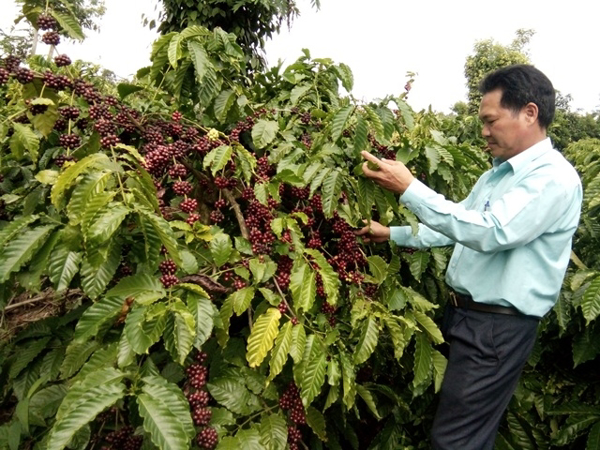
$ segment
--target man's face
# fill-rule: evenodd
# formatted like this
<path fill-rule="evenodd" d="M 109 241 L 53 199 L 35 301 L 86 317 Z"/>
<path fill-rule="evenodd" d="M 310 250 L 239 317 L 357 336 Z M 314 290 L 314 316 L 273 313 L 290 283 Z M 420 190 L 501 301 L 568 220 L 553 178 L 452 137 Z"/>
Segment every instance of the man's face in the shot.
<path fill-rule="evenodd" d="M 503 160 L 509 159 L 527 148 L 523 143 L 527 130 L 527 121 L 526 114 L 522 111 L 516 113 L 501 106 L 502 90 L 499 89 L 486 93 L 483 97 L 480 105 L 479 116 L 483 123 L 482 135 L 486 140 L 488 144 L 488 148 L 493 157 L 497 157 Z"/>

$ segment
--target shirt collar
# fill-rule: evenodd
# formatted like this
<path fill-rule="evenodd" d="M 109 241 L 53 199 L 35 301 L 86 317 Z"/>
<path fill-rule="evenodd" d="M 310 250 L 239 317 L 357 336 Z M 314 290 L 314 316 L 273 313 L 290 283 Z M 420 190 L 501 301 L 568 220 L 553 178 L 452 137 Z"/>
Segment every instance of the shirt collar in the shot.
<path fill-rule="evenodd" d="M 496 170 L 501 167 L 506 163 L 506 167 L 512 167 L 513 173 L 517 173 L 521 169 L 548 151 L 553 150 L 552 144 L 550 138 L 547 137 L 529 148 L 514 156 L 506 161 L 503 161 L 497 158 L 493 159 L 493 165 Z"/>

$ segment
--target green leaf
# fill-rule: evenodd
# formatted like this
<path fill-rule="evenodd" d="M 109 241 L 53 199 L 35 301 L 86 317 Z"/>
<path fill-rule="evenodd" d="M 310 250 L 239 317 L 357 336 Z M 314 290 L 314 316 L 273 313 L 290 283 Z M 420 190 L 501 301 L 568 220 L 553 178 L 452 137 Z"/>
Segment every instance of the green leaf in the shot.
<path fill-rule="evenodd" d="M 63 245 L 59 245 L 50 257 L 48 270 L 49 270 L 50 279 L 55 286 L 56 291 L 59 292 L 66 290 L 69 286 L 73 278 L 79 270 L 80 263 L 82 258 L 81 253 L 70 251 L 64 243 Z"/>
<path fill-rule="evenodd" d="M 179 422 L 178 417 L 173 414 L 166 405 L 158 399 L 147 393 L 142 393 L 137 396 L 137 402 L 140 416 L 143 418 L 143 425 L 144 429 L 150 436 L 153 443 L 162 450 L 177 450 L 189 448 L 191 439 L 187 436 L 183 425 Z"/>
<path fill-rule="evenodd" d="M 444 376 L 447 365 L 447 358 L 438 351 L 434 349 L 432 352 L 432 360 L 434 375 L 434 384 L 436 393 L 440 391 Z"/>
<path fill-rule="evenodd" d="M 181 42 L 181 38 L 180 34 L 175 34 L 171 39 L 168 47 L 167 54 L 169 62 L 173 68 L 177 68 L 179 60 L 182 56 Z"/>
<path fill-rule="evenodd" d="M 377 346 L 379 334 L 379 330 L 378 325 L 374 317 L 370 316 L 363 323 L 361 329 L 361 333 L 358 344 L 355 349 L 354 358 L 354 363 L 358 365 L 366 361 L 371 355 Z"/>
<path fill-rule="evenodd" d="M 193 316 L 182 301 L 178 299 L 170 305 L 171 314 L 168 315 L 163 336 L 165 346 L 174 360 L 183 366 L 188 355 L 192 349 L 195 338 L 195 321 Z"/>
<path fill-rule="evenodd" d="M 205 75 L 210 71 L 214 71 L 214 68 L 211 62 L 205 49 L 199 42 L 192 40 L 188 41 L 188 48 L 190 51 L 190 55 L 195 69 L 197 81 L 201 83 Z"/>
<path fill-rule="evenodd" d="M 86 310 L 81 317 L 76 326 L 73 338 L 75 340 L 84 341 L 96 334 L 102 325 L 116 317 L 122 309 L 125 301 L 119 297 L 104 297 L 95 303 Z"/>
<path fill-rule="evenodd" d="M 95 372 L 105 367 L 109 367 L 113 366 L 117 359 L 118 347 L 116 342 L 95 351 L 77 374 L 77 375 L 70 379 L 70 383 L 77 382 L 87 377 L 90 373 Z"/>
<path fill-rule="evenodd" d="M 405 349 L 408 344 L 408 339 L 406 339 L 406 336 L 402 329 L 401 325 L 394 319 L 390 318 L 385 318 L 384 323 L 388 331 L 389 335 L 392 340 L 394 351 L 394 357 L 399 360 L 402 358 Z"/>
<path fill-rule="evenodd" d="M 341 284 L 337 274 L 321 252 L 315 249 L 305 249 L 305 253 L 313 257 L 319 267 L 318 272 L 321 276 L 323 282 L 323 286 L 329 303 L 332 305 L 336 305 L 339 294 L 340 284 Z"/>
<path fill-rule="evenodd" d="M 255 293 L 255 288 L 252 286 L 248 286 L 232 293 L 227 297 L 232 300 L 233 310 L 238 316 L 244 313 L 249 307 L 251 302 L 254 297 Z"/>
<path fill-rule="evenodd" d="M 226 145 L 222 145 L 212 150 L 204 157 L 203 164 L 204 169 L 211 168 L 211 172 L 213 176 L 216 176 L 218 172 L 222 170 L 227 164 L 231 159 L 233 150 L 231 146 Z"/>
<path fill-rule="evenodd" d="M 42 170 L 35 175 L 35 179 L 39 181 L 40 183 L 48 185 L 52 185 L 57 181 L 59 174 L 59 172 L 55 170 Z"/>
<path fill-rule="evenodd" d="M 188 402 L 180 388 L 175 384 L 168 381 L 164 378 L 160 376 L 147 376 L 140 380 L 144 383 L 142 391 L 161 403 L 177 420 L 182 426 L 188 438 L 190 439 L 195 436 L 196 432 L 190 414 Z"/>
<path fill-rule="evenodd" d="M 119 83 L 117 86 L 117 91 L 120 98 L 122 100 L 126 97 L 132 94 L 146 89 L 144 87 L 128 83 Z"/>
<path fill-rule="evenodd" d="M 280 373 L 287 360 L 290 350 L 292 342 L 293 328 L 291 321 L 287 321 L 280 329 L 276 339 L 274 348 L 271 355 L 270 366 L 270 370 L 268 380 L 271 381 Z"/>
<path fill-rule="evenodd" d="M 252 428 L 246 429 L 241 429 L 237 432 L 235 437 L 237 438 L 239 445 L 238 450 L 255 450 L 261 448 L 261 436 L 259 430 Z"/>
<path fill-rule="evenodd" d="M 57 225 L 46 225 L 23 231 L 6 245 L 0 255 L 0 283 L 7 281 L 11 273 L 19 270 L 22 266 L 28 262 L 33 255 L 44 243 L 48 235 Z"/>
<path fill-rule="evenodd" d="M 107 185 L 113 174 L 109 172 L 93 172 L 84 176 L 82 180 L 77 183 L 67 207 L 67 214 L 69 217 L 69 221 L 72 225 L 76 225 L 82 221 L 84 212 L 88 207 L 90 202 L 93 197 L 103 192 Z"/>
<path fill-rule="evenodd" d="M 94 168 L 108 168 L 111 163 L 108 157 L 103 153 L 95 153 L 86 157 L 62 172 L 57 181 L 52 188 L 51 193 L 51 200 L 53 205 L 58 209 L 62 209 L 62 200 L 66 191 L 75 181 L 80 175 Z"/>
<path fill-rule="evenodd" d="M 368 257 L 369 269 L 373 277 L 376 284 L 380 284 L 386 279 L 387 275 L 388 265 L 383 259 L 383 258 L 377 255 L 373 255 Z"/>
<path fill-rule="evenodd" d="M 306 341 L 306 332 L 302 324 L 297 324 L 292 327 L 292 343 L 290 347 L 290 354 L 297 365 L 302 361 Z"/>
<path fill-rule="evenodd" d="M 28 227 L 28 225 L 36 221 L 40 217 L 37 215 L 32 215 L 30 216 L 23 216 L 15 219 L 11 221 L 0 230 L 0 249 L 4 247 L 6 243 L 11 241 L 17 236 L 21 234 L 24 229 Z"/>
<path fill-rule="evenodd" d="M 326 218 L 331 218 L 334 212 L 336 211 L 343 184 L 343 177 L 341 171 L 337 170 L 333 170 L 325 180 L 324 180 L 322 188 L 322 200 L 323 212 Z"/>
<path fill-rule="evenodd" d="M 278 123 L 274 121 L 258 120 L 252 129 L 252 138 L 254 143 L 257 148 L 264 148 L 274 140 L 279 129 Z"/>
<path fill-rule="evenodd" d="M 410 261 L 409 267 L 412 275 L 419 281 L 421 280 L 421 275 L 425 272 L 427 268 L 429 263 L 430 257 L 429 253 L 425 251 L 416 251 L 409 257 Z"/>
<path fill-rule="evenodd" d="M 327 442 L 326 428 L 325 418 L 322 413 L 312 406 L 308 406 L 306 413 L 306 420 L 307 424 L 318 437 L 322 441 Z"/>
<path fill-rule="evenodd" d="M 215 235 L 214 235 L 212 239 L 209 244 L 210 251 L 214 261 L 217 267 L 220 267 L 227 263 L 230 257 L 233 250 L 233 247 L 231 239 L 229 235 L 224 233 L 220 233 Z"/>
<path fill-rule="evenodd" d="M 335 143 L 341 136 L 343 132 L 346 127 L 348 120 L 354 110 L 354 105 L 350 105 L 342 108 L 336 113 L 333 119 L 332 124 L 332 141 Z"/>
<path fill-rule="evenodd" d="M 216 308 L 208 298 L 204 298 L 196 295 L 188 295 L 188 306 L 194 318 L 196 325 L 194 347 L 200 349 L 204 343 L 208 340 L 212 333 L 214 325 L 214 317 L 217 313 Z"/>
<path fill-rule="evenodd" d="M 8 374 L 10 379 L 16 378 L 21 372 L 25 368 L 43 351 L 45 350 L 47 345 L 50 340 L 50 336 L 32 341 L 27 341 L 27 345 L 22 347 L 20 346 L 16 349 L 16 353 L 19 357 L 15 359 L 11 366 Z"/>
<path fill-rule="evenodd" d="M 369 410 L 374 416 L 376 419 L 380 420 L 381 418 L 377 409 L 376 403 L 374 397 L 368 389 L 361 385 L 357 384 L 356 389 L 358 394 L 365 402 Z"/>
<path fill-rule="evenodd" d="M 56 384 L 47 387 L 36 392 L 31 398 L 29 404 L 29 410 L 31 415 L 45 419 L 50 418 L 56 415 L 56 412 L 64 398 L 68 389 L 65 384 Z"/>
<path fill-rule="evenodd" d="M 239 378 L 240 377 L 222 377 L 207 383 L 207 389 L 215 400 L 221 405 L 225 407 L 234 413 L 243 415 L 248 413 L 248 406 L 253 398 L 254 397 Z"/>
<path fill-rule="evenodd" d="M 37 161 L 38 152 L 40 144 L 40 139 L 38 136 L 29 126 L 17 123 L 13 123 L 14 131 L 9 143 L 11 151 L 17 160 L 21 159 L 26 151 L 28 151 L 33 162 Z"/>
<path fill-rule="evenodd" d="M 264 416 L 260 424 L 260 436 L 261 444 L 268 450 L 282 450 L 286 448 L 288 434 L 288 430 L 286 420 L 279 414 L 270 414 Z"/>
<path fill-rule="evenodd" d="M 85 293 L 92 299 L 96 299 L 106 288 L 113 278 L 118 268 L 121 261 L 121 254 L 122 250 L 121 246 L 116 243 L 114 239 L 109 242 L 109 247 L 106 259 L 105 258 L 97 268 L 85 258 L 81 268 L 81 285 Z"/>
<path fill-rule="evenodd" d="M 308 407 L 312 402 L 320 393 L 325 380 L 325 376 L 327 367 L 327 356 L 322 347 L 321 343 L 314 336 L 316 335 L 311 335 L 307 341 L 307 347 L 309 353 L 304 358 L 305 366 L 300 383 L 301 389 L 301 396 L 304 407 Z M 309 347 L 312 338 L 313 345 Z"/>
<path fill-rule="evenodd" d="M 270 308 L 257 318 L 253 326 L 248 341 L 246 358 L 250 367 L 255 367 L 260 366 L 265 357 L 274 345 L 274 341 L 279 329 L 279 321 L 281 317 L 281 312 L 276 308 Z"/>
<path fill-rule="evenodd" d="M 114 202 L 108 205 L 104 210 L 99 212 L 94 221 L 87 231 L 86 240 L 92 245 L 99 245 L 109 240 L 120 226 L 131 211 L 129 207 L 120 202 Z"/>
<path fill-rule="evenodd" d="M 141 354 L 146 353 L 151 346 L 159 340 L 164 330 L 166 324 L 167 314 L 166 307 L 162 304 L 156 304 L 149 307 L 143 306 L 134 306 L 126 318 L 124 332 L 131 347 L 136 354 Z M 150 315 L 153 311 L 155 313 L 152 318 L 146 320 L 146 314 Z M 162 308 L 162 315 L 160 313 Z"/>
<path fill-rule="evenodd" d="M 112 288 L 105 294 L 105 297 L 116 297 L 122 300 L 132 297 L 138 304 L 148 304 L 153 302 L 166 296 L 166 293 L 162 284 L 157 278 L 145 273 L 139 273 L 131 276 L 123 278 Z"/>
<path fill-rule="evenodd" d="M 416 344 L 414 360 L 414 378 L 412 383 L 415 388 L 420 387 L 429 383 L 431 377 L 432 363 L 432 348 L 430 343 L 423 333 L 418 333 L 415 335 L 415 339 Z"/>
<path fill-rule="evenodd" d="M 314 271 L 304 259 L 298 258 L 294 263 L 291 271 L 289 288 L 291 292 L 294 303 L 295 309 L 306 311 L 310 310 L 316 298 L 316 277 Z"/>
<path fill-rule="evenodd" d="M 344 63 L 340 63 L 336 66 L 333 66 L 336 72 L 338 77 L 342 83 L 342 85 L 346 91 L 350 93 L 353 88 L 354 77 L 350 67 Z"/>
<path fill-rule="evenodd" d="M 169 255 L 178 266 L 182 266 L 182 261 L 177 242 L 173 231 L 168 222 L 163 218 L 158 216 L 153 212 L 140 208 L 136 211 L 148 220 L 154 229 L 154 230 L 167 250 Z"/>
<path fill-rule="evenodd" d="M 290 102 L 292 106 L 293 106 L 297 105 L 300 99 L 310 91 L 313 87 L 313 85 L 309 84 L 301 84 L 303 85 L 298 85 L 293 88 L 290 93 Z"/>
<path fill-rule="evenodd" d="M 77 431 L 92 421 L 100 412 L 113 405 L 125 395 L 125 386 L 121 383 L 110 383 L 108 384 L 92 387 L 81 393 L 77 401 L 73 403 L 69 409 L 60 420 L 57 419 L 52 429 L 46 449 L 50 450 L 61 450 L 67 446 Z"/>
<path fill-rule="evenodd" d="M 594 425 L 593 425 L 591 429 L 588 433 L 588 437 L 587 441 L 586 450 L 600 450 L 600 420 Z"/>
<path fill-rule="evenodd" d="M 223 123 L 227 119 L 227 115 L 230 109 L 236 100 L 236 96 L 234 90 L 228 89 L 230 90 L 225 90 L 220 93 L 215 100 L 214 107 L 215 115 L 219 122 Z"/>
<path fill-rule="evenodd" d="M 68 15 L 58 12 L 54 9 L 50 9 L 49 12 L 56 20 L 59 24 L 62 31 L 67 33 L 70 38 L 81 41 L 85 39 L 85 36 L 80 25 L 79 24 L 79 20 L 73 15 Z"/>
<path fill-rule="evenodd" d="M 367 122 L 363 118 L 359 116 L 357 122 L 355 129 L 354 138 L 354 150 L 357 155 L 362 151 L 366 149 L 368 144 L 368 126 Z M 359 177 L 359 182 L 361 179 Z"/>
<path fill-rule="evenodd" d="M 31 118 L 31 122 L 35 130 L 40 133 L 46 138 L 53 132 L 56 122 L 59 117 L 58 109 L 57 108 L 50 99 L 39 98 L 36 100 L 45 100 L 50 102 L 51 104 L 43 114 L 36 115 Z M 37 151 L 34 152 L 30 151 L 30 156 L 35 162 L 37 159 Z"/>
<path fill-rule="evenodd" d="M 597 318 L 600 313 L 600 277 L 596 277 L 590 284 L 587 288 L 584 293 L 580 304 L 583 315 L 588 325 Z"/>
<path fill-rule="evenodd" d="M 67 348 L 65 356 L 60 368 L 61 379 L 66 379 L 71 378 L 74 374 L 78 372 L 88 359 L 91 354 L 98 348 L 99 344 L 98 342 L 94 341 L 81 342 L 73 341 Z"/>
<path fill-rule="evenodd" d="M 444 342 L 444 339 L 441 332 L 433 320 L 428 316 L 422 312 L 415 310 L 414 309 L 413 313 L 417 321 L 429 335 L 434 343 L 435 344 L 440 344 Z"/>

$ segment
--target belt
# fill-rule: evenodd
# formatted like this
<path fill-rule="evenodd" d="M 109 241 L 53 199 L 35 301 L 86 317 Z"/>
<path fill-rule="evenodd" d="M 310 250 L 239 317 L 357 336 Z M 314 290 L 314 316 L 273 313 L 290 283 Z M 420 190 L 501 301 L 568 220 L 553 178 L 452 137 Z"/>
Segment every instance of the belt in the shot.
<path fill-rule="evenodd" d="M 517 309 L 513 307 L 507 307 L 476 302 L 473 300 L 472 296 L 459 293 L 451 290 L 450 293 L 450 302 L 454 307 L 459 308 L 488 313 L 502 314 L 506 315 L 523 316 L 523 314 Z"/>

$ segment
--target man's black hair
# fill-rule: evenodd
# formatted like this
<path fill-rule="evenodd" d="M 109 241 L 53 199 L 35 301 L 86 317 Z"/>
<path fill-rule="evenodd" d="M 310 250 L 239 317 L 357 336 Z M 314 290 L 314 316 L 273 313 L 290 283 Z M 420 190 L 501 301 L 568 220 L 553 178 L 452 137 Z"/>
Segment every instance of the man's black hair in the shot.
<path fill-rule="evenodd" d="M 531 65 L 520 64 L 508 66 L 497 70 L 487 75 L 480 84 L 479 90 L 483 95 L 497 89 L 502 89 L 501 106 L 517 113 L 530 102 L 536 104 L 538 108 L 538 120 L 541 127 L 546 130 L 553 120 L 555 112 L 555 91 L 551 82 L 542 72 Z"/>

